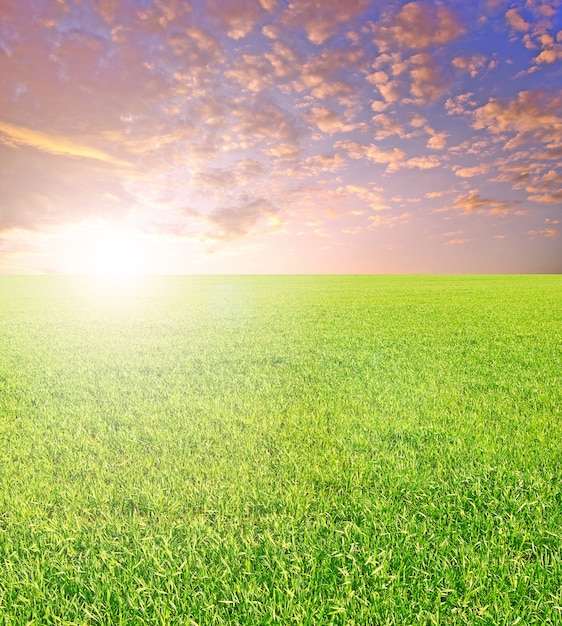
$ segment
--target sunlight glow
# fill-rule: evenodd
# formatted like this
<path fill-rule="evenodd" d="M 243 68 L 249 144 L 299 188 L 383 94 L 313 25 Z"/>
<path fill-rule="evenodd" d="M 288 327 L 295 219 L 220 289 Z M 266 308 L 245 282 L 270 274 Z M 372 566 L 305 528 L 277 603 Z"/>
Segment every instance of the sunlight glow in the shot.
<path fill-rule="evenodd" d="M 146 256 L 143 252 L 142 238 L 138 233 L 120 228 L 118 229 L 107 228 L 97 230 L 86 235 L 78 252 L 78 272 L 85 274 L 110 278 L 128 277 L 145 273 L 148 269 Z"/>

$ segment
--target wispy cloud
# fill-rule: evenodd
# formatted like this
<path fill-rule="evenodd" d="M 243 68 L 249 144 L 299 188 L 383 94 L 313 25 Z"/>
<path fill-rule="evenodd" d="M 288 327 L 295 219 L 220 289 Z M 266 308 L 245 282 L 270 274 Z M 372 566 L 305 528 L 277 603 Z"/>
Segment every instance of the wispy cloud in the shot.
<path fill-rule="evenodd" d="M 60 135 L 48 133 L 15 125 L 0 122 L 0 142 L 10 146 L 29 146 L 51 154 L 97 160 L 113 165 L 127 168 L 131 166 L 130 162 L 116 157 L 96 148 Z"/>

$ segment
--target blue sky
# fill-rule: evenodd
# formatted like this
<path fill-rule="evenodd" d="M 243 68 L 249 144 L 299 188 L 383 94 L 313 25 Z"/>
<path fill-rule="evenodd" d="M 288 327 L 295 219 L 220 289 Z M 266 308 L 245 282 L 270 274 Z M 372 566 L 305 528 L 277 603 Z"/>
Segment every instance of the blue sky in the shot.
<path fill-rule="evenodd" d="M 562 9 L 560 0 L 504 0 L 391 2 L 360 0 L 190 0 L 4 0 L 0 6 L 0 273 L 87 273 L 120 271 L 157 273 L 366 272 L 560 272 L 562 268 Z"/>

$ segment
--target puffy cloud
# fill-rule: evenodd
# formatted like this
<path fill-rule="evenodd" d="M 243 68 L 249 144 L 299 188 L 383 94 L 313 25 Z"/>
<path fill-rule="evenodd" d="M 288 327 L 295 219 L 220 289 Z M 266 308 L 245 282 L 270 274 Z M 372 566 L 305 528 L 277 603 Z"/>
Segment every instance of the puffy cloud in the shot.
<path fill-rule="evenodd" d="M 167 36 L 166 40 L 171 49 L 174 54 L 181 59 L 181 63 L 189 66 L 190 72 L 206 70 L 210 64 L 221 63 L 224 59 L 221 46 L 217 39 L 204 30 L 196 26 L 192 26 L 185 29 L 180 32 L 174 31 Z"/>
<path fill-rule="evenodd" d="M 405 87 L 397 80 L 391 80 L 388 74 L 383 71 L 377 71 L 367 77 L 367 81 L 375 85 L 383 98 L 387 104 L 396 102 L 402 99 L 405 94 Z M 377 104 L 373 103 L 374 110 L 380 110 Z"/>
<path fill-rule="evenodd" d="M 259 0 L 260 5 L 266 10 L 266 11 L 271 12 L 276 8 L 277 4 L 277 0 Z"/>
<path fill-rule="evenodd" d="M 559 31 L 556 38 L 557 44 L 553 36 L 544 33 L 539 39 L 543 50 L 534 58 L 534 62 L 539 65 L 544 64 L 551 64 L 559 60 L 562 60 L 562 31 Z"/>
<path fill-rule="evenodd" d="M 450 85 L 451 79 L 445 67 L 433 56 L 427 53 L 418 53 L 404 60 L 400 55 L 382 55 L 374 65 L 376 71 L 367 76 L 366 80 L 377 87 L 386 103 L 392 103 L 400 101 L 413 102 L 419 105 L 427 104 L 439 98 Z M 408 99 L 408 93 L 412 97 Z"/>
<path fill-rule="evenodd" d="M 513 8 L 506 11 L 505 18 L 510 27 L 519 32 L 528 32 L 531 28 L 531 24 L 524 19 L 515 8 Z"/>
<path fill-rule="evenodd" d="M 404 165 L 405 153 L 397 147 L 390 150 L 384 150 L 373 144 L 364 144 L 354 141 L 340 141 L 335 144 L 335 147 L 345 150 L 351 159 L 359 160 L 364 158 L 372 162 L 382 164 L 387 164 L 386 172 L 390 172 L 395 171 Z"/>
<path fill-rule="evenodd" d="M 473 167 L 463 167 L 453 168 L 456 176 L 464 178 L 470 178 L 486 173 L 489 169 L 489 165 L 484 163 L 483 163 Z"/>
<path fill-rule="evenodd" d="M 424 156 L 411 158 L 406 161 L 406 166 L 410 168 L 416 168 L 424 170 L 428 169 L 432 169 L 437 167 L 441 165 L 440 159 L 433 155 L 428 156 Z"/>
<path fill-rule="evenodd" d="M 215 209 L 209 214 L 205 216 L 205 220 L 214 227 L 213 231 L 206 234 L 206 239 L 229 240 L 240 238 L 245 236 L 256 229 L 262 223 L 268 223 L 270 219 L 276 216 L 278 211 L 270 201 L 264 198 L 256 198 L 252 199 L 243 199 L 236 205 L 229 207 L 219 207 Z"/>
<path fill-rule="evenodd" d="M 453 203 L 452 208 L 462 210 L 463 215 L 475 214 L 493 216 L 491 215 L 504 216 L 514 213 L 514 207 L 521 203 L 518 201 L 508 201 L 494 200 L 482 197 L 477 191 L 473 190 L 467 194 L 457 196 Z M 520 210 L 517 214 L 522 214 Z"/>
<path fill-rule="evenodd" d="M 474 99 L 474 93 L 468 92 L 469 93 L 460 94 L 456 96 L 449 98 L 445 101 L 445 109 L 449 115 L 464 115 L 470 112 L 469 107 L 476 106 L 476 102 Z"/>
<path fill-rule="evenodd" d="M 468 73 L 472 77 L 476 77 L 485 66 L 487 60 L 486 56 L 479 54 L 475 54 L 467 56 L 455 57 L 452 62 L 452 64 L 457 70 Z"/>
<path fill-rule="evenodd" d="M 313 107 L 305 113 L 304 118 L 306 122 L 316 127 L 321 131 L 328 134 L 332 134 L 340 132 L 348 132 L 354 129 L 356 126 L 352 124 L 347 124 L 342 120 L 337 112 L 327 107 Z"/>
<path fill-rule="evenodd" d="M 264 90 L 273 85 L 272 78 L 272 67 L 270 62 L 261 55 L 256 55 L 244 54 L 235 61 L 231 69 L 225 71 L 225 75 L 239 84 L 256 93 Z"/>
<path fill-rule="evenodd" d="M 292 47 L 281 41 L 275 41 L 272 46 L 271 50 L 267 51 L 263 56 L 268 60 L 272 67 L 274 76 L 278 79 L 282 79 L 278 83 L 282 84 L 288 80 L 293 80 L 299 75 L 304 62 L 299 52 Z"/>
<path fill-rule="evenodd" d="M 558 220 L 554 220 L 546 219 L 545 222 L 545 227 L 539 230 L 531 230 L 526 233 L 533 238 L 538 236 L 543 237 L 548 239 L 553 238 L 557 238 L 559 235 L 559 228 L 557 225 L 561 222 Z"/>
<path fill-rule="evenodd" d="M 494 134 L 510 134 L 515 135 L 505 144 L 506 148 L 513 148 L 526 141 L 532 140 L 549 145 L 562 144 L 562 91 L 554 92 L 542 89 L 534 91 L 522 91 L 514 98 L 506 102 L 498 100 L 491 100 L 485 105 L 475 110 L 473 126 L 477 129 L 485 129 Z"/>
<path fill-rule="evenodd" d="M 270 100 L 259 96 L 236 100 L 233 104 L 232 116 L 235 122 L 233 129 L 245 146 L 253 146 L 263 140 L 278 145 L 288 144 L 298 148 L 299 136 L 294 117 L 288 112 Z"/>
<path fill-rule="evenodd" d="M 554 192 L 540 195 L 530 195 L 528 198 L 529 201 L 535 202 L 543 204 L 551 204 L 562 205 L 562 188 L 561 188 Z"/>
<path fill-rule="evenodd" d="M 430 55 L 426 53 L 421 53 L 411 57 L 411 66 L 410 73 L 411 81 L 410 92 L 417 104 L 425 104 L 433 101 L 437 99 L 443 94 L 450 83 L 450 80 L 434 58 Z"/>
<path fill-rule="evenodd" d="M 381 190 L 373 190 L 363 187 L 355 185 L 347 185 L 345 188 L 348 192 L 356 196 L 362 200 L 374 211 L 380 211 L 392 208 L 387 203 L 384 197 L 380 193 Z"/>
<path fill-rule="evenodd" d="M 202 190 L 205 194 L 209 191 L 217 193 L 220 197 L 226 190 L 230 190 L 236 187 L 242 187 L 254 182 L 264 174 L 265 170 L 263 165 L 259 162 L 250 158 L 245 158 L 237 161 L 227 168 L 222 168 L 204 167 L 194 173 L 190 184 L 198 191 Z"/>
<path fill-rule="evenodd" d="M 427 142 L 427 147 L 431 149 L 438 150 L 442 150 L 446 149 L 448 133 L 444 132 L 438 132 L 427 125 L 424 130 L 430 135 L 430 137 Z"/>
<path fill-rule="evenodd" d="M 369 5 L 369 0 L 331 0 L 290 0 L 287 11 L 283 17 L 283 21 L 287 24 L 303 28 L 309 40 L 316 45 L 321 45 L 337 32 L 341 25 L 349 23 L 364 12 Z"/>
<path fill-rule="evenodd" d="M 407 212 L 406 213 L 395 215 L 372 215 L 368 217 L 369 223 L 368 229 L 376 229 L 380 227 L 393 228 L 398 225 L 404 225 L 410 222 L 412 214 Z"/>
<path fill-rule="evenodd" d="M 224 30 L 229 37 L 236 40 L 243 38 L 251 32 L 264 14 L 264 8 L 262 3 L 257 0 L 210 0 L 207 4 L 208 11 L 210 15 Z"/>
<path fill-rule="evenodd" d="M 403 126 L 399 123 L 397 119 L 384 114 L 380 114 L 373 116 L 372 120 L 374 123 L 376 128 L 375 133 L 375 139 L 381 141 L 391 136 L 396 135 L 403 138 L 406 134 Z"/>
<path fill-rule="evenodd" d="M 310 57 L 302 67 L 299 77 L 292 84 L 298 93 L 308 89 L 313 97 L 322 100 L 330 98 L 344 99 L 353 95 L 356 90 L 355 82 L 360 75 L 362 80 L 361 72 L 366 66 L 366 56 L 364 51 L 360 49 L 335 49 L 326 48 L 320 54 Z"/>
<path fill-rule="evenodd" d="M 381 51 L 397 48 L 425 49 L 437 45 L 445 45 L 465 32 L 465 29 L 451 9 L 446 6 L 437 6 L 433 3 L 424 1 L 413 1 L 402 6 L 396 15 L 389 14 L 373 27 L 374 38 L 375 42 Z"/>

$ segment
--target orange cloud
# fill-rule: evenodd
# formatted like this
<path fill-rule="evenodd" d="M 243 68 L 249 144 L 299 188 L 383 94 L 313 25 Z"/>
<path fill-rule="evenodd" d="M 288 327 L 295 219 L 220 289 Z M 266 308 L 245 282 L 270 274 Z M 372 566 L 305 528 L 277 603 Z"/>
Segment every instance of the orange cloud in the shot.
<path fill-rule="evenodd" d="M 133 165 L 104 151 L 58 135 L 0 122 L 0 133 L 4 137 L 0 137 L 0 143 L 13 146 L 29 146 L 41 151 L 56 155 L 92 159 L 121 167 L 129 168 Z"/>
<path fill-rule="evenodd" d="M 466 178 L 470 178 L 486 173 L 489 169 L 489 164 L 482 164 L 472 167 L 467 167 L 455 168 L 455 175 L 459 177 Z"/>
<path fill-rule="evenodd" d="M 551 204 L 562 205 L 562 188 L 557 191 L 552 193 L 541 195 L 532 195 L 528 197 L 528 200 L 534 202 L 545 204 Z"/>
<path fill-rule="evenodd" d="M 405 153 L 397 147 L 390 150 L 384 150 L 373 144 L 363 144 L 359 142 L 351 141 L 340 141 L 335 144 L 335 147 L 345 150 L 348 154 L 350 158 L 359 160 L 364 158 L 375 163 L 384 164 L 388 165 L 386 171 L 390 172 L 395 171 L 404 165 Z"/>
<path fill-rule="evenodd" d="M 471 241 L 471 239 L 467 238 L 463 239 L 459 238 L 453 238 L 455 239 L 451 239 L 444 244 L 446 245 L 453 246 L 458 245 L 462 245 L 467 243 Z"/>
<path fill-rule="evenodd" d="M 342 120 L 337 112 L 327 107 L 313 107 L 305 113 L 304 118 L 308 123 L 316 127 L 323 132 L 327 134 L 332 134 L 340 132 L 348 132 L 357 127 L 352 124 L 347 124 Z"/>
<path fill-rule="evenodd" d="M 461 209 L 465 215 L 471 214 L 486 215 L 495 215 L 504 216 L 514 213 L 513 208 L 519 204 L 519 201 L 505 201 L 493 200 L 483 197 L 476 191 L 471 191 L 466 195 L 459 195 L 454 201 L 452 208 L 457 209 Z"/>

